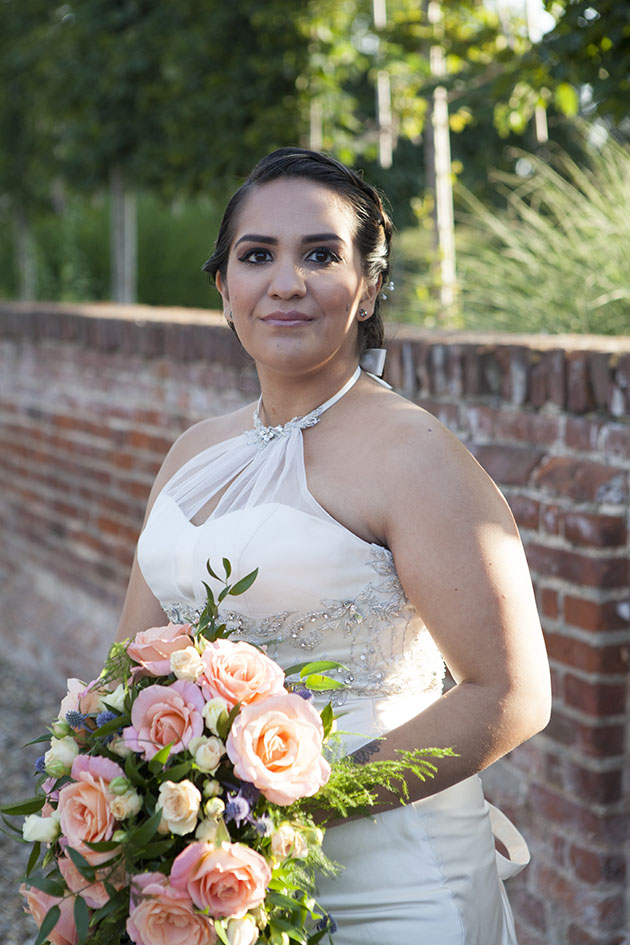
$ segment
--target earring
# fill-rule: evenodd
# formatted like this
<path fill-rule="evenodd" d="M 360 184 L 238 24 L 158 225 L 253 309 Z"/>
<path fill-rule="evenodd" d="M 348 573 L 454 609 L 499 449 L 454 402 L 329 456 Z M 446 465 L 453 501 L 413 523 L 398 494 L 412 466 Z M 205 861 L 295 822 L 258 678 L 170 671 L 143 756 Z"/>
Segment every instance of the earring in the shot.
<path fill-rule="evenodd" d="M 364 309 L 359 309 L 358 316 L 360 319 L 364 320 L 370 317 L 368 311 Z"/>
<path fill-rule="evenodd" d="M 225 314 L 226 321 L 231 325 L 233 324 L 233 314 L 231 308 L 228 313 Z"/>

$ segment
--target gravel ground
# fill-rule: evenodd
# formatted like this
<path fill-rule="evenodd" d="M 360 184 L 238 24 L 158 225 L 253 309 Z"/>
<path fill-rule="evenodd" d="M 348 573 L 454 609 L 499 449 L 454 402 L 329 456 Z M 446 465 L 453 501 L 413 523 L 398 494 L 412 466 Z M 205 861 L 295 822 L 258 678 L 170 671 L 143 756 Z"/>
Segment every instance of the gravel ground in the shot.
<path fill-rule="evenodd" d="M 4 660 L 2 685 L 0 689 L 0 756 L 2 775 L 2 798 L 5 803 L 17 802 L 33 795 L 33 762 L 42 751 L 41 746 L 22 747 L 29 739 L 43 733 L 58 709 L 60 693 L 58 688 L 42 686 L 40 682 L 34 687 L 26 672 Z M 0 886 L 3 890 L 0 906 L 0 941 L 5 945 L 29 945 L 34 941 L 36 932 L 32 919 L 24 913 L 22 897 L 17 892 L 26 863 L 30 846 L 20 844 L 4 834 L 0 834 Z M 16 826 L 21 824 L 20 818 L 15 818 Z"/>

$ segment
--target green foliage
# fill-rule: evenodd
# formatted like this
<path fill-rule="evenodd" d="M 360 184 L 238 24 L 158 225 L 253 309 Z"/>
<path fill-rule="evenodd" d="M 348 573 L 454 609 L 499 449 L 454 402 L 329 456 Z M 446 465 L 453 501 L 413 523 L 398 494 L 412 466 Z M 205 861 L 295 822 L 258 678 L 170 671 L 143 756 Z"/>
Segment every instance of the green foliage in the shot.
<path fill-rule="evenodd" d="M 522 166 L 532 171 L 526 178 L 501 173 L 496 175 L 496 183 L 507 202 L 507 210 L 493 212 L 469 193 L 460 193 L 468 212 L 463 215 L 458 244 L 458 267 L 464 323 L 467 328 L 536 332 L 581 332 L 615 334 L 630 334 L 630 213 L 630 149 L 609 140 L 600 152 L 592 150 L 590 166 L 583 169 L 560 152 L 550 165 L 536 156 L 522 154 Z"/>

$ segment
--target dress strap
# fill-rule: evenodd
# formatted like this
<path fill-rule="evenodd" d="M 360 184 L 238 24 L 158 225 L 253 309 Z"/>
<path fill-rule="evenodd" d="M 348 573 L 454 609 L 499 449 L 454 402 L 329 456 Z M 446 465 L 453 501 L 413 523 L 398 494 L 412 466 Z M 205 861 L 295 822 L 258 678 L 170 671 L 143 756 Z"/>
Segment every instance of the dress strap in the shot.
<path fill-rule="evenodd" d="M 260 417 L 260 409 L 262 402 L 262 394 L 259 400 L 253 415 L 254 434 L 261 445 L 265 445 L 277 438 L 287 434 L 296 429 L 304 429 L 316 425 L 323 413 L 343 397 L 354 385 L 361 375 L 361 367 L 357 366 L 353 374 L 340 390 L 325 402 L 302 417 L 295 417 L 284 424 L 273 426 L 265 426 Z"/>

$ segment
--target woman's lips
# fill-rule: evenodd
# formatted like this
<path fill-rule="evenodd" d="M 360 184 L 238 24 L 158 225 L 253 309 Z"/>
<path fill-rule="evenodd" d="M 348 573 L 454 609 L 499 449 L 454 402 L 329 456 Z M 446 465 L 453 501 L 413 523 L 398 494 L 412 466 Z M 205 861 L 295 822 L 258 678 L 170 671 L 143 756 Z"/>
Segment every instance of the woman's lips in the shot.
<path fill-rule="evenodd" d="M 311 321 L 312 317 L 300 311 L 293 310 L 288 312 L 280 311 L 276 311 L 262 317 L 262 321 L 271 326 L 291 326 L 304 324 Z"/>

